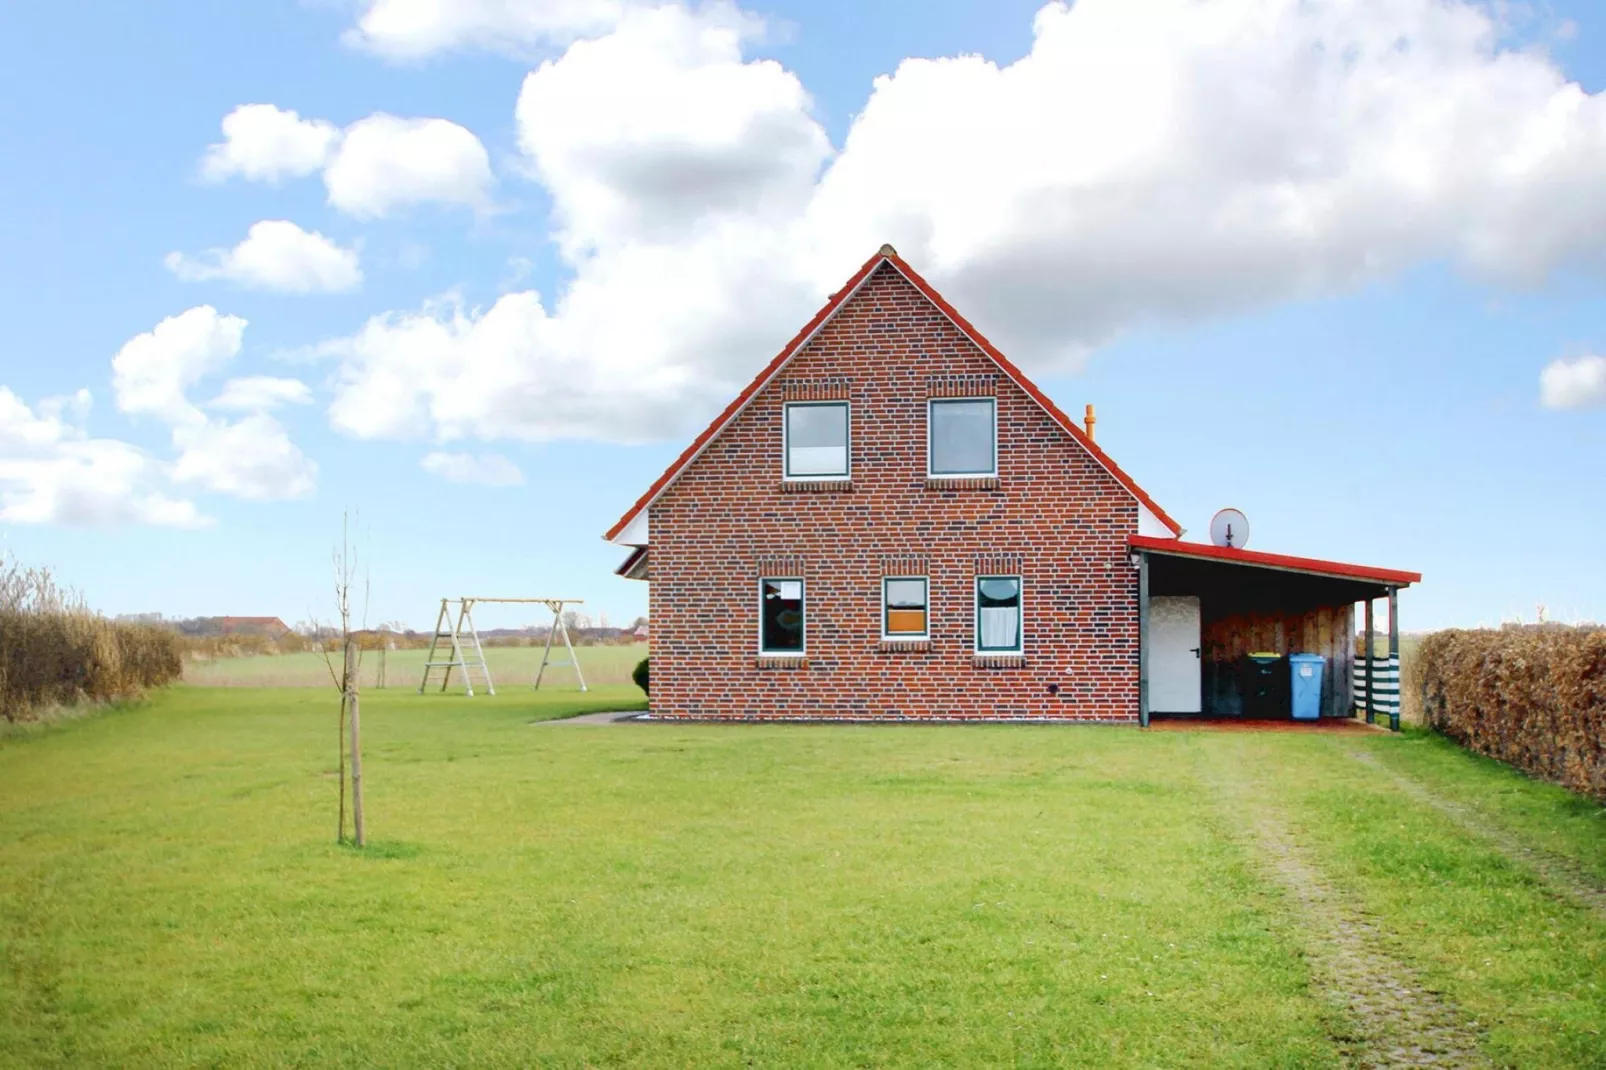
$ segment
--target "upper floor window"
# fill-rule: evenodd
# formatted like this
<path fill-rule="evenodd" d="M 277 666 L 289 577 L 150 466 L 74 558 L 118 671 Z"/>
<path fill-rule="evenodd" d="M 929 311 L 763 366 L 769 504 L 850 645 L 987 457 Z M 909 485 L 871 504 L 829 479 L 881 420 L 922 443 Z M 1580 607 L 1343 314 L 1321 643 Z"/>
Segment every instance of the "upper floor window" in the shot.
<path fill-rule="evenodd" d="M 937 477 L 960 476 L 995 476 L 997 472 L 996 441 L 996 398 L 974 398 L 970 399 L 933 399 L 929 402 L 928 425 L 928 474 Z"/>
<path fill-rule="evenodd" d="M 789 479 L 841 479 L 849 476 L 849 405 L 845 402 L 796 402 L 785 405 L 784 422 L 785 477 Z"/>

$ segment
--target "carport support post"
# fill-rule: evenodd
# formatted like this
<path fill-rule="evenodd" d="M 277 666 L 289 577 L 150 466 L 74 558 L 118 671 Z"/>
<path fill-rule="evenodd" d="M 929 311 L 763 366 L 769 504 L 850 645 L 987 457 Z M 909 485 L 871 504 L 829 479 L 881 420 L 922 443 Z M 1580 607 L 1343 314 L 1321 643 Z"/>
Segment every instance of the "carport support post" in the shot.
<path fill-rule="evenodd" d="M 1398 587 L 1388 588 L 1390 626 L 1389 643 L 1390 667 L 1396 678 L 1396 698 L 1391 707 L 1390 720 L 1390 730 L 1396 732 L 1400 731 L 1400 709 L 1403 693 L 1398 681 L 1400 677 L 1399 662 Z"/>
<path fill-rule="evenodd" d="M 1140 726 L 1147 728 L 1150 722 L 1149 673 L 1149 655 L 1150 583 L 1148 554 L 1140 552 L 1138 556 L 1139 606 L 1139 702 Z"/>
<path fill-rule="evenodd" d="M 1364 699 L 1365 721 L 1369 724 L 1375 723 L 1373 692 L 1374 662 L 1373 658 L 1374 598 L 1369 597 L 1365 604 L 1364 619 L 1364 650 L 1365 662 Z"/>

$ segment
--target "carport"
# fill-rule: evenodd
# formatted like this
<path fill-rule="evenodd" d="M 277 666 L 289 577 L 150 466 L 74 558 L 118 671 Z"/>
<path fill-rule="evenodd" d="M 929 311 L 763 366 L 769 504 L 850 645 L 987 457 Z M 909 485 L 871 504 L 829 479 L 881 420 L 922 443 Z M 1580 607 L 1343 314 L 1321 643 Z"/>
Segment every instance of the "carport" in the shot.
<path fill-rule="evenodd" d="M 1370 722 L 1377 707 L 1371 690 L 1380 670 L 1370 650 L 1375 599 L 1389 599 L 1389 663 L 1397 674 L 1399 649 L 1398 590 L 1422 579 L 1417 573 L 1143 536 L 1131 536 L 1130 549 L 1139 573 L 1140 658 L 1140 722 L 1146 727 L 1154 717 L 1261 718 L 1293 719 L 1285 705 L 1274 713 L 1250 654 L 1315 654 L 1324 658 L 1320 718 L 1349 718 L 1359 704 Z M 1363 695 L 1355 696 L 1355 604 L 1365 604 L 1366 664 Z M 1400 727 L 1397 701 L 1390 712 L 1390 728 Z"/>

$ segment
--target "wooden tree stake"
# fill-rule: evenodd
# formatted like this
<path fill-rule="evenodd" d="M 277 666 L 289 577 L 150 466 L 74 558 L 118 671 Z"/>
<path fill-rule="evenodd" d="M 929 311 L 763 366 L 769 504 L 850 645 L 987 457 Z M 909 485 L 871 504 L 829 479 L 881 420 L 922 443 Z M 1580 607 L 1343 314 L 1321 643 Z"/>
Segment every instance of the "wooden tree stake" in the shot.
<path fill-rule="evenodd" d="M 352 805 L 354 828 L 354 842 L 359 848 L 365 845 L 365 833 L 362 786 L 360 739 L 360 705 L 359 682 L 353 671 L 348 677 L 350 682 L 349 699 Z M 348 636 L 346 641 L 348 650 L 347 659 L 348 664 L 354 664 L 355 640 Z"/>

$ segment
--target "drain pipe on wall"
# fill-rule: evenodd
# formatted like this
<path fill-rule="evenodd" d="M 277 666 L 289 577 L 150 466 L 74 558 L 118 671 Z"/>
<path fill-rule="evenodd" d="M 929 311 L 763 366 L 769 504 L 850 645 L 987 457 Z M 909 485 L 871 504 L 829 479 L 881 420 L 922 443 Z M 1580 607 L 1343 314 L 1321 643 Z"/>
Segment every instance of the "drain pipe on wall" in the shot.
<path fill-rule="evenodd" d="M 1147 728 L 1150 722 L 1149 636 L 1150 598 L 1149 555 L 1140 551 L 1135 556 L 1138 570 L 1139 650 L 1139 711 L 1140 727 Z"/>

